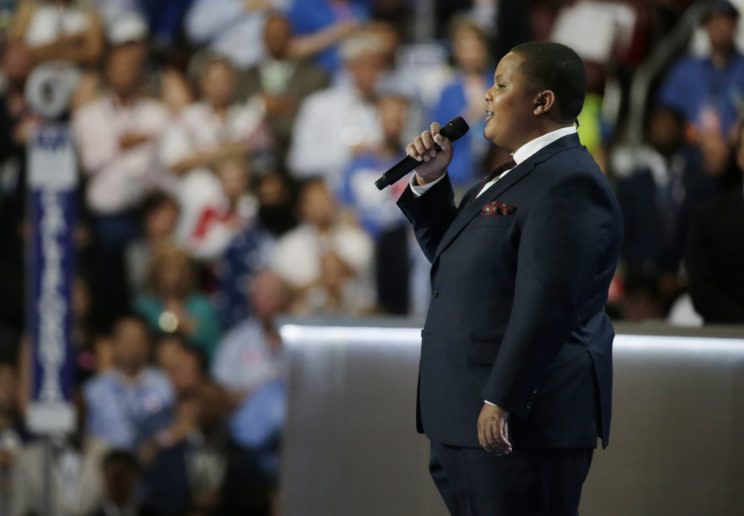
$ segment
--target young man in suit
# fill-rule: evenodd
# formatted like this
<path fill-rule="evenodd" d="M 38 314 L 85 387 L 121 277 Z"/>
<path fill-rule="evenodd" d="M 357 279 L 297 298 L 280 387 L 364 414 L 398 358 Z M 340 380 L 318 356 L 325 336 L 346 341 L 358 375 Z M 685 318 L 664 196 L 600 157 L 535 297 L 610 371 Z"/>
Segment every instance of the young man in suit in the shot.
<path fill-rule="evenodd" d="M 431 263 L 432 298 L 422 336 L 417 415 L 418 428 L 431 440 L 431 475 L 450 512 L 455 515 L 522 516 L 575 516 L 598 436 L 607 446 L 610 420 L 613 328 L 604 308 L 622 242 L 622 217 L 616 198 L 602 172 L 579 140 L 574 125 L 583 104 L 586 88 L 584 65 L 576 53 L 562 44 L 533 42 L 516 46 L 497 65 L 493 87 L 486 92 L 485 138 L 512 154 L 487 178 L 473 187 L 456 207 L 446 168 L 454 156 L 450 142 L 440 135 L 437 122 L 407 146 L 406 152 L 421 162 L 398 204 L 413 226 L 419 243 Z"/>

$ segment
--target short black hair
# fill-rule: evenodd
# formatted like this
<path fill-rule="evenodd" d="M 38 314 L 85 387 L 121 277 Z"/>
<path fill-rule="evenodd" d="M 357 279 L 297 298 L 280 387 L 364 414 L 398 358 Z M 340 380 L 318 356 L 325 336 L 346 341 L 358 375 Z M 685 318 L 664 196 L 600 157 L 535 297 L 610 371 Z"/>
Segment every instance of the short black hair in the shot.
<path fill-rule="evenodd" d="M 587 86 L 587 81 L 584 63 L 575 51 L 569 47 L 555 42 L 527 42 L 514 47 L 511 51 L 520 55 L 524 60 L 520 68 L 530 84 L 538 90 L 552 90 L 556 97 L 555 101 L 560 115 L 565 122 L 572 121 L 577 118 L 583 107 Z"/>

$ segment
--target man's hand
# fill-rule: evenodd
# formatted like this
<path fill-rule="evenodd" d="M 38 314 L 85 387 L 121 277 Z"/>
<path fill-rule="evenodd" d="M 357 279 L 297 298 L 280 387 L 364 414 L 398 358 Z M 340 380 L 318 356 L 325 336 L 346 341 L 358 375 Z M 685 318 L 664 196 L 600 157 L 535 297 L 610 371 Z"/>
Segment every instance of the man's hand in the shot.
<path fill-rule="evenodd" d="M 438 134 L 441 128 L 440 124 L 435 122 L 430 125 L 430 130 L 425 131 L 406 147 L 406 153 L 410 156 L 422 162 L 416 169 L 417 183 L 421 185 L 434 181 L 441 176 L 453 157 L 453 152 L 451 144 L 449 140 Z M 434 147 L 435 142 L 443 149 L 438 153 Z"/>
<path fill-rule="evenodd" d="M 512 452 L 512 447 L 508 435 L 508 413 L 497 406 L 485 403 L 478 418 L 478 437 L 480 445 L 487 451 L 499 454 L 508 454 Z"/>

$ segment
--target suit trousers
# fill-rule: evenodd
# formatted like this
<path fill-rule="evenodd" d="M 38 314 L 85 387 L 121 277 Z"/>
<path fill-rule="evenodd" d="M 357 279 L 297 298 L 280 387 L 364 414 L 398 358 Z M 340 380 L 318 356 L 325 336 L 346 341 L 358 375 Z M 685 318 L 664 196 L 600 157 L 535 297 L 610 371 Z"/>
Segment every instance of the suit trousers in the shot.
<path fill-rule="evenodd" d="M 516 450 L 509 455 L 501 456 L 490 453 L 481 448 L 466 448 L 431 442 L 430 474 L 449 511 L 452 516 L 577 516 L 583 482 L 586 478 L 592 461 L 593 449 L 562 449 Z"/>

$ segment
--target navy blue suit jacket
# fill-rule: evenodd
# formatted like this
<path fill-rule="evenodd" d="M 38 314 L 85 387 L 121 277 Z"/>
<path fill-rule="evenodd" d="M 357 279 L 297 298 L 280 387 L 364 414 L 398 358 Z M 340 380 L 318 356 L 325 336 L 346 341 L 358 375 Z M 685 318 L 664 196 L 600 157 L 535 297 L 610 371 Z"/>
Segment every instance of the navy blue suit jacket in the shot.
<path fill-rule="evenodd" d="M 422 336 L 417 413 L 417 428 L 433 440 L 457 446 L 478 447 L 477 420 L 485 399 L 509 411 L 511 439 L 515 448 L 595 448 L 598 436 L 608 443 L 611 406 L 613 328 L 604 308 L 621 246 L 623 216 L 607 180 L 576 135 L 568 135 L 541 149 L 476 198 L 484 183 L 476 185 L 457 207 L 448 177 L 417 198 L 408 187 L 397 203 L 413 225 L 418 242 L 431 262 L 432 298 Z M 517 208 L 512 214 L 481 215 L 484 205 L 497 200 Z"/>

